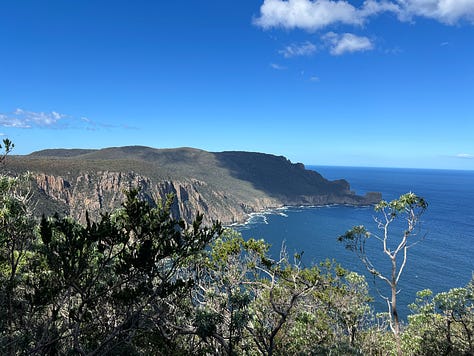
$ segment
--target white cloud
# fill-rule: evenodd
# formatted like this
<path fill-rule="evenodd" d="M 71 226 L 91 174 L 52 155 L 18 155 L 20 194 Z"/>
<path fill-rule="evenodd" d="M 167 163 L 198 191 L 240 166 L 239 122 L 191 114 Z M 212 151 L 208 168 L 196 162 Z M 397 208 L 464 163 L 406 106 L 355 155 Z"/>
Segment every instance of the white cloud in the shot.
<path fill-rule="evenodd" d="M 312 82 L 319 82 L 320 80 L 320 78 L 316 76 L 312 76 L 308 79 Z"/>
<path fill-rule="evenodd" d="M 56 111 L 46 112 L 41 112 L 27 111 L 19 108 L 14 111 L 9 113 L 0 113 L 0 127 L 19 128 L 25 129 L 36 128 L 67 129 L 83 129 L 87 130 L 108 129 L 114 129 L 118 128 L 127 129 L 136 129 L 136 127 L 127 125 L 116 125 L 97 122 L 92 120 L 85 116 L 77 117 L 60 113 Z"/>
<path fill-rule="evenodd" d="M 287 58 L 298 56 L 305 56 L 313 54 L 317 50 L 316 46 L 312 43 L 308 41 L 306 41 L 300 44 L 292 44 L 279 51 L 279 53 L 283 55 L 286 59 Z"/>
<path fill-rule="evenodd" d="M 270 67 L 276 70 L 285 70 L 288 69 L 284 66 L 274 63 L 270 63 Z"/>
<path fill-rule="evenodd" d="M 350 53 L 355 52 L 365 51 L 373 49 L 373 44 L 368 37 L 358 36 L 350 33 L 338 34 L 330 32 L 323 36 L 323 40 L 329 45 L 330 49 L 330 53 L 333 55 L 341 55 L 348 52 Z"/>
<path fill-rule="evenodd" d="M 22 109 L 18 108 L 13 113 L 7 114 L 0 114 L 0 126 L 8 127 L 21 128 L 30 128 L 34 126 L 41 127 L 46 127 L 55 125 L 61 120 L 67 117 L 66 115 L 53 111 L 49 113 L 42 112 L 38 112 L 26 111 Z"/>
<path fill-rule="evenodd" d="M 361 15 L 365 18 L 372 16 L 378 15 L 380 13 L 389 12 L 396 13 L 396 14 L 400 12 L 400 5 L 392 1 L 384 0 L 365 0 L 362 7 L 360 10 Z"/>
<path fill-rule="evenodd" d="M 474 159 L 474 155 L 465 153 L 461 153 L 456 155 L 457 158 L 468 159 Z"/>
<path fill-rule="evenodd" d="M 350 4 L 346 2 L 322 0 L 313 1 L 305 0 L 290 0 L 286 1 L 276 0 L 265 0 L 260 9 L 261 13 L 261 17 L 256 19 L 255 23 L 263 28 L 279 27 L 290 28 L 300 28 L 308 30 L 315 30 L 337 22 L 352 24 L 360 24 L 361 22 L 356 13 L 356 9 Z"/>
<path fill-rule="evenodd" d="M 359 8 L 355 7 L 347 1 L 339 0 L 265 0 L 260 9 L 261 16 L 253 21 L 255 24 L 265 29 L 276 27 L 281 27 L 289 29 L 297 28 L 312 31 L 337 23 L 352 25 L 362 25 L 368 17 L 387 11 L 398 12 L 398 5 L 390 2 L 384 1 L 368 0 Z"/>
<path fill-rule="evenodd" d="M 0 115 L 0 126 L 6 127 L 19 128 L 30 128 L 31 126 L 25 120 L 21 120 L 15 117 L 11 117 L 6 115 Z"/>
<path fill-rule="evenodd" d="M 466 20 L 470 22 L 474 23 L 474 0 L 397 0 L 400 7 L 400 19 L 410 19 L 416 16 L 431 18 L 446 24 L 454 24 L 462 20 Z"/>
<path fill-rule="evenodd" d="M 372 17 L 384 12 L 394 13 L 402 21 L 408 21 L 416 17 L 422 17 L 431 18 L 446 24 L 454 24 L 462 20 L 474 23 L 474 0 L 365 0 L 361 6 L 357 7 L 344 0 L 265 0 L 260 8 L 260 16 L 254 20 L 254 24 L 265 29 L 280 27 L 288 29 L 293 29 L 297 28 L 312 31 L 318 30 L 334 24 L 361 25 L 365 23 L 369 17 Z"/>
<path fill-rule="evenodd" d="M 70 127 L 76 120 L 71 116 L 54 111 L 48 112 L 41 112 L 29 111 L 19 108 L 9 113 L 0 113 L 0 127 L 21 128 L 25 129 L 38 127 L 47 128 L 63 128 Z"/>

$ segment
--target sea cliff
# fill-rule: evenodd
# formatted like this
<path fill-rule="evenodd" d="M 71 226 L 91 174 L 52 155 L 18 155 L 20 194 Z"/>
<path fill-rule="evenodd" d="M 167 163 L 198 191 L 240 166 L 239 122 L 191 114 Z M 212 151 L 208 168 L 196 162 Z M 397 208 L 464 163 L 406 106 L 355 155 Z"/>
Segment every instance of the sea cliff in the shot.
<path fill-rule="evenodd" d="M 309 205 L 342 204 L 365 205 L 378 202 L 381 198 L 380 193 L 371 193 L 360 197 L 350 190 L 350 184 L 344 180 L 328 181 L 316 172 L 307 169 L 300 163 L 292 163 L 284 157 L 252 152 L 228 152 L 214 153 L 188 148 L 162 150 L 135 146 L 97 150 L 49 150 L 37 152 L 27 156 L 13 156 L 9 162 L 9 169 L 14 175 L 28 170 L 34 178 L 35 192 L 38 214 L 51 214 L 57 212 L 84 221 L 86 210 L 92 218 L 120 206 L 124 199 L 124 192 L 133 187 L 139 188 L 142 196 L 153 204 L 158 204 L 166 199 L 167 195 L 173 194 L 175 198 L 172 208 L 173 215 L 191 223 L 198 213 L 203 213 L 206 225 L 217 219 L 226 225 L 245 221 L 251 213 L 292 205 Z"/>

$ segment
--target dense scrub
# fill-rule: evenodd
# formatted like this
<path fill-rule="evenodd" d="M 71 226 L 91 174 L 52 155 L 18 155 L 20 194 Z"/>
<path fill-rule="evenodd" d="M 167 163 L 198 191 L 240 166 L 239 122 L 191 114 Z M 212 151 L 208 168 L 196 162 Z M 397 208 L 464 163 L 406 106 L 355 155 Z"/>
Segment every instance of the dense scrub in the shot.
<path fill-rule="evenodd" d="M 269 257 L 267 244 L 262 240 L 244 240 L 239 234 L 216 223 L 210 227 L 202 227 L 200 215 L 191 226 L 172 218 L 169 211 L 171 199 L 158 207 L 151 207 L 135 189 L 129 192 L 121 208 L 85 224 L 59 216 L 44 217 L 39 222 L 32 217 L 26 179 L 0 176 L 0 354 L 147 355 L 151 354 L 304 355 L 384 355 L 397 353 L 396 338 L 389 328 L 390 318 L 385 315 L 373 315 L 367 283 L 363 276 L 345 270 L 333 261 L 326 261 L 317 266 L 303 266 L 298 256 L 289 256 L 284 250 L 277 261 Z M 419 293 L 406 324 L 401 324 L 400 337 L 403 355 L 474 355 L 474 286 L 472 282 L 467 286 L 433 296 L 428 290 Z"/>

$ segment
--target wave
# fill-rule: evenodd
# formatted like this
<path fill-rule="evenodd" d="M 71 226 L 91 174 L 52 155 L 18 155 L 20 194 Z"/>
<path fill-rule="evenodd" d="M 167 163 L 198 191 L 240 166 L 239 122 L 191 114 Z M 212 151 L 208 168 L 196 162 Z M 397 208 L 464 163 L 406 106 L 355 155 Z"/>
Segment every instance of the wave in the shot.
<path fill-rule="evenodd" d="M 310 205 L 290 206 L 286 206 L 264 210 L 257 212 L 249 213 L 247 218 L 244 222 L 238 223 L 234 223 L 227 226 L 239 230 L 246 230 L 251 228 L 256 225 L 261 224 L 269 224 L 268 217 L 272 215 L 279 216 L 286 218 L 289 217 L 288 213 L 300 213 L 310 209 L 329 209 L 341 207 L 348 207 L 360 210 L 365 210 L 374 208 L 371 206 L 365 206 L 346 204 L 323 204 L 319 205 Z"/>

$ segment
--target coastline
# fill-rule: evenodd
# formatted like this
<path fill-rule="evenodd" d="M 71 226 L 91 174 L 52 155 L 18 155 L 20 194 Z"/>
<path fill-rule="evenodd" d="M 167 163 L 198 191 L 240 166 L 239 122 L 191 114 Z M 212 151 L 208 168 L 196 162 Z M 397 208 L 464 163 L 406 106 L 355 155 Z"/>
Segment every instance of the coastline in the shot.
<path fill-rule="evenodd" d="M 276 215 L 284 217 L 288 217 L 288 213 L 284 213 L 289 211 L 296 212 L 300 212 L 301 210 L 312 209 L 333 208 L 338 207 L 365 208 L 369 208 L 375 205 L 373 204 L 350 204 L 346 203 L 342 204 L 338 203 L 329 203 L 331 204 L 308 205 L 285 205 L 280 207 L 274 208 L 269 208 L 256 212 L 249 213 L 244 221 L 240 222 L 236 222 L 229 224 L 224 225 L 225 228 L 238 229 L 236 230 L 242 229 L 248 226 L 261 223 L 265 224 L 269 224 L 267 216 Z M 254 221 L 259 219 L 262 221 Z"/>

